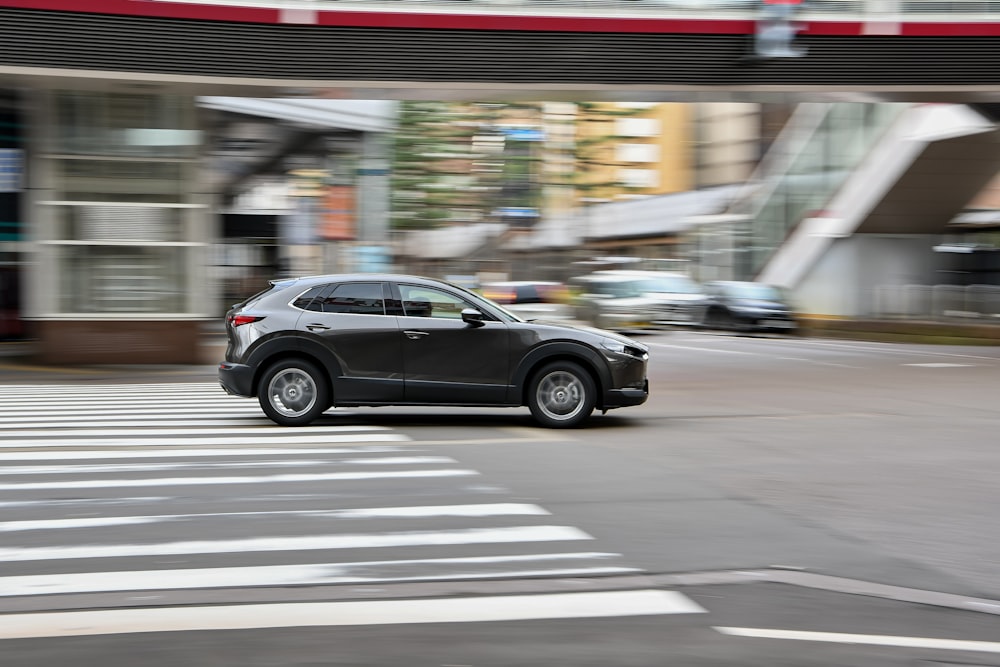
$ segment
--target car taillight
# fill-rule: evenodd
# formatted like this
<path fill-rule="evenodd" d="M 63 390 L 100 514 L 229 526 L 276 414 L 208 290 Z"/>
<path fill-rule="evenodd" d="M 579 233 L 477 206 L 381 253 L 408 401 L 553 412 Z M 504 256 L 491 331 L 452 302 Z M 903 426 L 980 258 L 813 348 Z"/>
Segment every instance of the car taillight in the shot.
<path fill-rule="evenodd" d="M 235 328 L 247 324 L 256 322 L 265 318 L 262 316 L 238 315 L 229 315 L 228 320 L 229 324 Z"/>

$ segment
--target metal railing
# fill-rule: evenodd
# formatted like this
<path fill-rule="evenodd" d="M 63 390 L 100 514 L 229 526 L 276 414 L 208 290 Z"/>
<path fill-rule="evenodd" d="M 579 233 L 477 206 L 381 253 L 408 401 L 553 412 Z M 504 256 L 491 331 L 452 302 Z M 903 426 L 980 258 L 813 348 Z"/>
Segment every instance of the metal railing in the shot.
<path fill-rule="evenodd" d="M 952 321 L 961 320 L 965 321 L 972 320 L 1000 324 L 1000 286 L 992 285 L 908 285 L 884 285 L 875 287 L 873 294 L 872 315 L 881 318 Z"/>

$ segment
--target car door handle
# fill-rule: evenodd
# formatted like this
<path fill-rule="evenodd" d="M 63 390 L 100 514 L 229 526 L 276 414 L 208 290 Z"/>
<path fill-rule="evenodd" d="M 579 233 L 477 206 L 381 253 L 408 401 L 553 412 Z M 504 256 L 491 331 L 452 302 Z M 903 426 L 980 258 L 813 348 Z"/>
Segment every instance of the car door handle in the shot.
<path fill-rule="evenodd" d="M 329 330 L 330 327 L 320 324 L 312 323 L 306 325 L 306 328 L 312 332 Z"/>
<path fill-rule="evenodd" d="M 410 330 L 404 330 L 403 332 L 408 338 L 412 340 L 416 340 L 429 335 L 429 332 L 424 331 Z"/>

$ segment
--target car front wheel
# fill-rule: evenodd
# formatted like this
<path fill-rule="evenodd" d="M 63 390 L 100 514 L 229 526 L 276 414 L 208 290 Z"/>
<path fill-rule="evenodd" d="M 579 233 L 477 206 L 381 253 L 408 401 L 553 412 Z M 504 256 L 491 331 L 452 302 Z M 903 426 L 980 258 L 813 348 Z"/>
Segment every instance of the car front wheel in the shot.
<path fill-rule="evenodd" d="M 557 361 L 546 365 L 533 376 L 528 395 L 528 406 L 535 420 L 544 426 L 552 428 L 567 428 L 576 426 L 589 417 L 593 410 L 596 402 L 596 385 L 590 374 L 579 365 L 573 362 Z"/>
<path fill-rule="evenodd" d="M 323 413 L 330 405 L 329 392 L 325 378 L 321 371 L 312 363 L 297 358 L 276 362 L 263 374 L 258 394 L 258 400 L 263 411 L 275 423 L 285 426 L 301 426 L 308 425 Z"/>

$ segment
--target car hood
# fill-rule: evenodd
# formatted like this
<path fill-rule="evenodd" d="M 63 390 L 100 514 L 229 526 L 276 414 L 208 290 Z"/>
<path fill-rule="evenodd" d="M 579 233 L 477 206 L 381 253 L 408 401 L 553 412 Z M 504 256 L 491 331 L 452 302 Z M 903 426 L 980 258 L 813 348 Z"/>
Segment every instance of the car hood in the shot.
<path fill-rule="evenodd" d="M 648 352 L 647 346 L 629 337 L 613 332 L 580 324 L 569 324 L 558 321 L 532 320 L 529 325 L 538 326 L 542 326 L 556 330 L 567 330 L 585 333 L 598 338 L 607 338 L 621 342 L 630 346 L 636 347 Z"/>
<path fill-rule="evenodd" d="M 750 309 L 767 310 L 785 310 L 788 308 L 785 304 L 775 301 L 751 299 L 739 299 L 733 301 L 733 306 Z"/>

